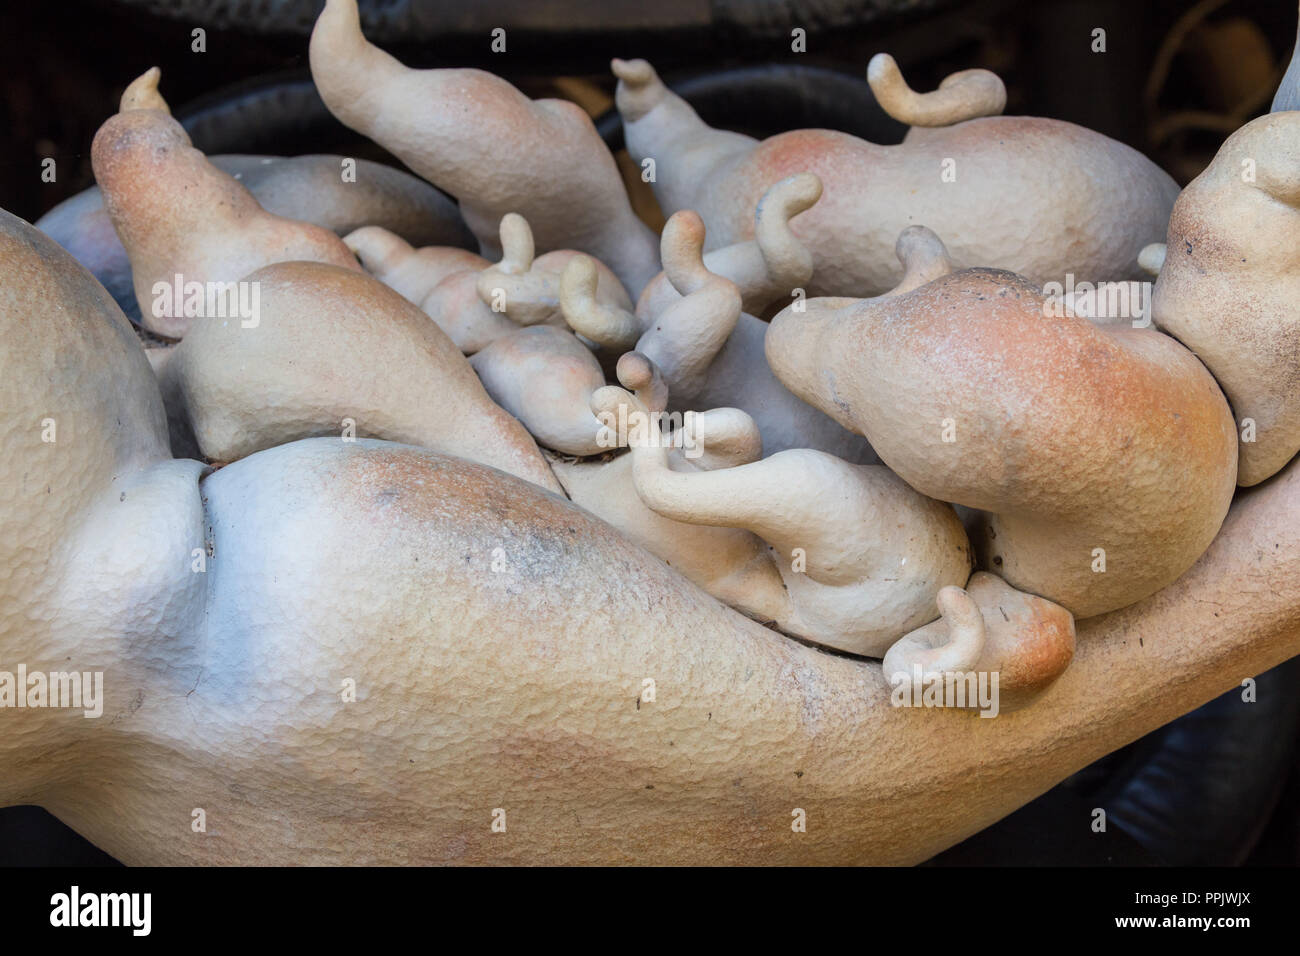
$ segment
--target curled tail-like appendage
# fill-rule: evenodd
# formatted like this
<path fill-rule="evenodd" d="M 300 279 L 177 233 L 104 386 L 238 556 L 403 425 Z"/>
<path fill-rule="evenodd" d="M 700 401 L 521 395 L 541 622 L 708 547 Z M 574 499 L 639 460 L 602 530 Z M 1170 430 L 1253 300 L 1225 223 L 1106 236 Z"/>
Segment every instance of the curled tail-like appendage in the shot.
<path fill-rule="evenodd" d="M 713 275 L 733 281 L 741 295 L 743 312 L 761 317 L 772 303 L 791 296 L 807 285 L 813 276 L 814 262 L 811 253 L 791 229 L 789 220 L 815 205 L 822 193 L 821 180 L 812 173 L 800 173 L 775 183 L 764 194 L 755 207 L 755 237 L 700 255 L 704 241 L 704 224 L 691 214 L 679 213 L 666 227 L 660 243 L 665 270 L 647 285 L 637 305 L 637 314 L 647 326 L 670 304 L 683 294 L 681 289 L 698 289 Z"/>
<path fill-rule="evenodd" d="M 624 423 L 624 427 L 617 430 L 618 445 L 642 450 L 633 455 L 647 454 L 664 468 L 668 467 L 666 436 L 662 435 L 663 415 L 668 399 L 668 389 L 660 371 L 650 359 L 638 352 L 627 352 L 620 359 L 615 370 L 621 386 L 608 385 L 594 390 L 590 399 L 590 409 L 596 417 L 612 429 L 615 422 Z"/>
<path fill-rule="evenodd" d="M 812 254 L 790 228 L 790 219 L 814 206 L 822 196 L 821 179 L 812 173 L 800 173 L 785 179 L 770 188 L 758 204 L 755 214 L 755 240 L 765 268 L 767 284 L 770 288 L 783 290 L 787 295 L 792 288 L 806 284 L 813 275 L 814 263 Z"/>
<path fill-rule="evenodd" d="M 619 81 L 616 96 L 616 105 L 625 122 L 634 122 L 644 116 L 671 95 L 651 64 L 643 59 L 626 60 L 615 58 L 610 62 L 611 70 Z"/>
<path fill-rule="evenodd" d="M 986 628 L 980 609 L 968 592 L 956 585 L 942 588 L 936 599 L 946 640 L 936 644 L 927 639 L 934 633 L 924 628 L 904 636 L 889 649 L 883 660 L 883 669 L 887 679 L 895 682 L 904 677 L 911 680 L 919 667 L 920 675 L 927 676 L 939 673 L 968 671 L 975 667 L 984 651 L 986 640 Z"/>
<path fill-rule="evenodd" d="M 543 324 L 559 324 L 562 320 L 559 298 L 559 280 L 553 272 L 542 269 L 534 269 L 535 247 L 533 234 L 527 221 L 515 212 L 502 217 L 499 233 L 503 255 L 500 261 L 482 272 L 477 279 L 477 292 L 484 304 L 503 314 L 518 326 L 526 327 Z"/>
<path fill-rule="evenodd" d="M 689 406 L 704 389 L 709 368 L 733 332 L 742 312 L 741 294 L 733 282 L 709 271 L 703 261 L 704 226 L 698 215 L 688 210 L 672 216 L 663 231 L 661 254 L 668 278 L 683 297 L 667 306 L 654 320 L 637 344 L 637 349 L 654 361 L 677 396 L 679 405 Z"/>
<path fill-rule="evenodd" d="M 904 274 L 898 285 L 886 295 L 893 296 L 907 293 L 954 271 L 954 267 L 946 248 L 940 237 L 927 227 L 913 224 L 901 232 L 896 243 L 896 254 L 904 269 Z"/>
<path fill-rule="evenodd" d="M 886 680 L 910 697 L 928 684 L 963 686 L 964 692 L 956 705 L 993 714 L 1021 709 L 1043 694 L 1068 666 L 1075 650 L 1075 622 L 1068 610 L 1048 600 L 1016 590 L 996 575 L 977 571 L 964 588 L 949 587 L 940 592 L 937 602 L 942 618 L 904 635 L 885 654 L 882 667 Z"/>
<path fill-rule="evenodd" d="M 553 250 L 535 258 L 535 243 L 530 225 L 523 216 L 511 212 L 502 218 L 499 229 L 502 259 L 476 276 L 476 291 L 482 304 L 520 328 L 543 324 L 589 332 L 588 342 L 623 350 L 635 343 L 635 333 L 619 331 L 622 315 L 631 304 L 625 289 L 611 270 L 602 263 L 572 250 Z M 567 295 L 574 318 L 572 323 L 566 318 L 564 300 Z M 564 277 L 570 266 L 574 269 L 567 281 Z"/>
<path fill-rule="evenodd" d="M 692 459 L 696 468 L 702 470 L 734 467 L 759 460 L 762 456 L 762 438 L 754 419 L 743 411 L 735 408 L 717 408 L 702 412 L 689 412 L 680 425 L 690 432 L 685 437 L 700 453 Z M 621 385 L 633 394 L 639 409 L 654 414 L 665 412 L 668 402 L 668 388 L 658 367 L 641 352 L 632 351 L 624 354 L 617 363 L 616 374 Z M 603 395 L 603 406 L 613 407 L 626 399 L 626 393 L 611 388 Z"/>
<path fill-rule="evenodd" d="M 358 119 L 373 120 L 376 102 L 392 84 L 399 81 L 405 71 L 402 65 L 387 53 L 368 41 L 362 32 L 358 0 L 327 0 L 312 32 L 309 47 L 309 53 L 314 82 L 327 105 L 346 124 Z"/>
<path fill-rule="evenodd" d="M 612 303 L 602 302 L 597 296 L 598 274 L 595 262 L 588 257 L 579 255 L 573 258 L 566 267 L 560 278 L 559 300 L 564 319 L 575 332 L 603 347 L 618 352 L 633 348 L 641 334 L 641 324 L 633 313 Z"/>
<path fill-rule="evenodd" d="M 510 213 L 502 218 L 499 230 L 499 234 L 503 255 L 496 268 L 507 275 L 522 275 L 530 270 L 535 258 L 535 244 L 532 231 L 524 217 L 516 213 Z"/>
<path fill-rule="evenodd" d="M 698 290 L 716 277 L 705 265 L 703 257 L 706 229 L 702 219 L 695 211 L 683 210 L 670 217 L 661 235 L 660 252 L 664 273 L 679 295 L 686 296 Z"/>
<path fill-rule="evenodd" d="M 662 412 L 667 408 L 668 388 L 660 370 L 650 359 L 640 352 L 630 351 L 619 358 L 616 368 L 616 375 L 621 385 L 634 394 L 645 411 Z"/>
<path fill-rule="evenodd" d="M 943 127 L 975 118 L 1002 114 L 1006 104 L 1005 86 L 996 74 L 980 69 L 960 71 L 945 78 L 936 91 L 922 94 L 909 88 L 893 56 L 880 52 L 871 59 L 868 69 L 868 81 L 879 104 L 892 118 L 912 126 L 927 127 Z"/>
<path fill-rule="evenodd" d="M 390 277 L 407 263 L 416 250 L 405 239 L 386 229 L 376 226 L 367 226 L 355 230 L 342 238 L 344 243 L 357 257 L 366 271 L 387 284 Z"/>
<path fill-rule="evenodd" d="M 762 508 L 761 503 L 748 500 L 747 493 L 757 490 L 747 486 L 741 468 L 722 468 L 716 471 L 675 470 L 670 466 L 668 449 L 675 444 L 682 449 L 687 460 L 692 459 L 691 449 L 699 447 L 701 437 L 695 429 L 696 420 L 681 423 L 684 435 L 664 434 L 664 416 L 649 406 L 644 394 L 631 392 L 616 386 L 606 386 L 592 394 L 592 411 L 603 421 L 628 421 L 627 443 L 631 451 L 636 492 L 646 506 L 663 517 L 696 525 L 745 528 L 750 508 Z M 715 417 L 713 424 L 729 441 L 740 457 L 747 457 L 749 450 L 743 447 L 749 427 L 739 416 L 748 417 L 738 410 L 725 410 L 731 414 Z"/>
<path fill-rule="evenodd" d="M 740 408 L 717 408 L 695 414 L 694 430 L 701 452 L 696 464 L 704 470 L 731 468 L 752 463 L 761 459 L 763 452 L 762 438 L 755 420 Z"/>
<path fill-rule="evenodd" d="M 487 263 L 477 255 L 456 247 L 429 246 L 417 249 L 400 236 L 380 226 L 365 226 L 346 235 L 342 241 L 361 263 L 364 270 L 410 301 L 419 305 L 431 316 L 441 315 L 440 300 L 447 299 L 462 303 L 464 290 L 459 288 L 468 280 L 470 285 Z M 480 312 L 476 302 L 470 301 L 471 311 Z M 452 306 L 463 314 L 464 308 Z"/>

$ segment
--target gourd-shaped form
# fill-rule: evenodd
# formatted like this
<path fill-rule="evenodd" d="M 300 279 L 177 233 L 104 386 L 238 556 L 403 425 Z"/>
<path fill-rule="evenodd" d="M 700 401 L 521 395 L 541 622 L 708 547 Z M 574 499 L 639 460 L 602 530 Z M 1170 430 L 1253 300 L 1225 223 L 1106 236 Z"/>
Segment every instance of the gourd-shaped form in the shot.
<path fill-rule="evenodd" d="M 607 266 L 572 249 L 553 250 L 538 256 L 531 226 L 523 216 L 512 212 L 502 218 L 499 233 L 502 259 L 479 274 L 476 285 L 479 296 L 483 303 L 506 317 L 518 328 L 546 324 L 563 329 L 568 327 L 561 305 L 562 277 L 570 263 L 579 259 L 594 266 L 595 301 L 603 308 L 621 311 L 631 307 L 631 301 L 621 282 Z"/>
<path fill-rule="evenodd" d="M 500 225 L 501 260 L 495 264 L 458 248 L 432 247 L 417 249 L 384 228 L 364 227 L 347 236 L 344 241 L 357 254 L 366 270 L 422 308 L 466 354 L 474 354 L 501 337 L 517 331 L 520 327 L 544 323 L 567 329 L 559 302 L 562 273 L 569 262 L 581 255 L 571 250 L 556 250 L 536 257 L 532 232 L 524 217 L 511 213 L 502 218 Z M 605 307 L 624 311 L 631 302 L 618 279 L 603 264 L 595 263 L 596 299 Z"/>
<path fill-rule="evenodd" d="M 518 328 L 498 338 L 469 360 L 492 400 L 519 419 L 540 445 L 568 455 L 590 456 L 610 449 L 600 443 L 600 424 L 590 410 L 591 396 L 606 384 L 600 362 L 584 344 L 568 330 L 547 325 Z"/>
<path fill-rule="evenodd" d="M 641 433 L 630 443 L 636 492 L 647 507 L 666 518 L 683 523 L 746 529 L 768 543 L 783 587 L 768 596 L 749 596 L 747 607 L 764 609 L 783 631 L 840 650 L 879 658 L 901 635 L 933 619 L 936 596 L 942 587 L 966 583 L 972 558 L 965 533 L 951 506 L 920 496 L 884 467 L 851 464 L 824 452 L 807 449 L 790 450 L 728 467 L 673 470 L 657 410 L 619 387 L 602 388 L 593 399 L 593 409 L 605 422 L 636 419 Z M 620 361 L 620 376 L 626 385 L 650 385 L 652 364 L 636 352 Z M 708 433 L 694 439 L 708 448 Z M 709 413 L 744 416 L 731 409 Z"/>
<path fill-rule="evenodd" d="M 513 211 L 529 220 L 542 250 L 573 249 L 591 254 L 609 266 L 634 296 L 657 271 L 655 237 L 632 211 L 615 163 L 588 117 L 576 104 L 558 100 L 531 101 L 500 77 L 475 69 L 411 70 L 367 41 L 361 32 L 356 0 L 328 0 L 313 31 L 310 47 L 311 74 L 328 109 L 344 123 L 388 149 L 414 171 L 457 198 L 466 222 L 479 238 L 486 255 L 495 254 L 498 222 Z"/>
<path fill-rule="evenodd" d="M 360 272 L 360 266 L 337 235 L 325 228 L 267 213 L 244 186 L 209 162 L 201 152 L 193 148 L 183 127 L 174 119 L 157 89 L 159 72 L 156 66 L 134 81 L 122 96 L 121 111 L 103 124 L 93 141 L 92 161 L 105 206 L 131 262 L 135 292 L 145 327 L 163 336 L 180 338 L 196 316 L 174 308 L 179 296 L 172 292 L 175 283 L 187 289 L 195 282 L 206 292 L 210 283 L 233 284 L 262 266 L 292 260 L 319 261 Z"/>
<path fill-rule="evenodd" d="M 64 647 L 33 640 L 20 650 L 9 641 L 55 613 L 57 571 L 89 510 L 122 496 L 143 537 L 162 529 L 183 527 L 185 508 L 168 511 L 135 510 L 134 476 L 148 471 L 163 485 L 179 482 L 196 490 L 199 462 L 171 462 L 163 406 L 136 335 L 107 292 L 54 241 L 18 218 L 0 210 L 0 315 L 6 339 L 0 351 L 0 391 L 9 410 L 4 424 L 5 455 L 0 463 L 0 558 L 6 571 L 0 578 L 0 630 L 7 659 L 17 650 L 35 671 L 46 658 L 50 664 L 64 660 Z M 167 545 L 136 551 L 124 550 L 113 571 L 130 576 L 144 560 L 169 554 Z M 151 593 L 141 586 L 140 600 L 166 602 L 166 593 Z M 182 564 L 189 549 L 173 543 L 170 555 Z M 184 602 L 185 588 L 176 589 L 176 607 Z"/>
<path fill-rule="evenodd" d="M 1239 484 L 1254 485 L 1273 475 L 1300 451 L 1300 112 L 1283 111 L 1256 118 L 1229 137 L 1207 169 L 1186 187 L 1172 210 L 1164 259 L 1155 287 L 1151 309 L 1157 326 L 1182 342 L 1209 367 L 1232 405 L 1239 437 Z"/>
<path fill-rule="evenodd" d="M 871 61 L 868 78 L 881 105 L 894 118 L 913 125 L 903 143 L 882 147 L 833 130 L 798 130 L 759 140 L 706 126 L 686 102 L 669 90 L 645 60 L 613 61 L 629 151 L 637 161 L 655 160 L 655 195 L 667 215 L 685 209 L 697 211 L 708 228 L 710 249 L 730 245 L 754 235 L 749 211 L 774 179 L 805 171 L 818 175 L 825 186 L 822 200 L 800 219 L 795 231 L 811 251 L 816 268 L 810 291 L 819 295 L 874 296 L 896 285 L 900 274 L 891 250 L 899 231 L 916 222 L 926 223 L 944 237 L 956 265 L 1007 268 L 1035 282 L 1134 279 L 1138 250 L 1163 235 L 1178 187 L 1168 175 L 1128 146 L 1076 125 L 1052 119 L 999 116 L 1006 98 L 1000 81 L 988 71 L 972 70 L 952 75 L 933 93 L 918 96 L 907 88 L 893 59 L 881 53 Z"/>
<path fill-rule="evenodd" d="M 1035 706 L 995 722 L 894 707 L 879 664 L 808 648 L 731 611 L 584 509 L 498 470 L 435 452 L 370 440 L 307 439 L 256 454 L 204 476 L 201 462 L 169 460 L 157 386 L 128 323 L 90 275 L 52 241 L 16 218 L 0 213 L 0 395 L 7 409 L 0 488 L 0 650 L 30 670 L 106 670 L 102 721 L 51 708 L 6 709 L 0 744 L 0 805 L 38 804 L 125 864 L 454 863 L 916 863 L 974 832 L 1106 753 L 1299 652 L 1300 464 L 1238 500 L 1219 537 L 1193 569 L 1150 601 L 1081 625 L 1075 662 Z M 196 792 L 224 829 L 213 838 L 186 839 Z M 511 795 L 509 840 L 483 823 L 498 794 Z M 800 806 L 817 825 L 791 835 L 790 808 Z M 339 703 L 340 678 L 355 679 L 356 701 Z M 654 675 L 658 700 L 641 702 L 645 677 Z"/>
<path fill-rule="evenodd" d="M 974 572 L 965 588 L 944 588 L 937 597 L 942 618 L 910 633 L 889 648 L 882 661 L 883 676 L 905 694 L 924 693 L 927 679 L 936 674 L 962 681 L 966 709 L 989 709 L 990 716 L 1022 709 L 1043 694 L 1067 668 L 1074 655 L 1076 639 L 1073 617 L 1063 607 L 1042 598 L 1015 590 L 994 574 Z M 992 675 L 996 675 L 996 700 L 979 701 L 980 678 L 991 691 Z"/>
<path fill-rule="evenodd" d="M 636 315 L 595 300 L 595 265 L 580 259 L 569 265 L 563 278 L 562 303 L 569 326 L 585 337 L 613 349 L 636 348 L 662 371 L 675 410 L 726 407 L 740 408 L 755 419 L 768 454 L 793 448 L 815 448 L 857 464 L 878 461 L 866 442 L 794 395 L 772 374 L 762 350 L 768 324 L 755 316 L 805 286 L 811 274 L 811 259 L 789 229 L 789 219 L 816 202 L 821 188 L 815 176 L 795 175 L 772 186 L 756 207 L 756 238 L 704 255 L 705 229 L 699 217 L 690 210 L 670 217 L 660 240 L 665 271 L 648 285 L 638 303 Z"/>
<path fill-rule="evenodd" d="M 922 494 L 990 513 L 973 541 L 985 567 L 1020 590 L 1041 595 L 1084 617 L 1123 607 L 1163 587 L 1185 571 L 1213 540 L 1230 503 L 1236 478 L 1236 437 L 1228 404 L 1204 366 L 1172 337 L 1128 322 L 1097 325 L 1060 311 L 1035 285 L 1008 272 L 978 269 L 949 273 L 918 287 L 875 300 L 811 299 L 804 314 L 787 309 L 774 318 L 765 345 L 774 372 L 791 390 L 866 437 L 886 464 Z M 915 230 L 900 237 L 900 244 L 919 241 Z M 920 234 L 931 245 L 939 240 L 927 231 Z"/>
<path fill-rule="evenodd" d="M 759 621 L 788 620 L 790 602 L 769 545 L 752 532 L 735 527 L 680 522 L 651 509 L 639 496 L 634 477 L 635 455 L 625 453 L 610 460 L 552 461 L 552 468 L 571 500 L 613 526 L 720 601 Z M 723 408 L 693 414 L 689 428 L 679 428 L 670 439 L 666 454 L 673 470 L 687 473 L 741 465 L 758 460 L 762 454 L 761 438 L 752 419 L 740 410 Z M 667 389 L 658 370 L 640 353 L 630 352 L 621 357 L 616 370 L 620 381 L 636 395 L 630 401 L 618 390 L 599 389 L 588 401 L 589 413 L 602 413 L 600 439 L 607 451 L 626 446 L 627 441 L 650 441 L 649 423 L 643 413 L 662 413 L 666 405 Z"/>
<path fill-rule="evenodd" d="M 260 309 L 254 320 L 209 318 L 196 323 L 184 340 L 159 360 L 158 373 L 170 407 L 183 409 L 204 456 L 227 463 L 274 445 L 316 435 L 369 436 L 418 445 L 488 464 L 552 490 L 560 489 L 536 445 L 520 423 L 491 401 L 468 363 L 443 332 L 411 303 L 369 275 L 319 263 L 293 262 L 268 266 L 244 278 L 259 289 Z"/>
<path fill-rule="evenodd" d="M 364 225 L 378 225 L 393 231 L 410 243 L 464 246 L 476 242 L 468 232 L 453 201 L 422 180 L 406 172 L 369 160 L 327 155 L 308 155 L 292 157 L 231 154 L 208 156 L 209 163 L 239 181 L 268 213 L 321 226 L 342 236 Z M 95 185 L 56 205 L 34 224 L 61 244 L 102 283 L 130 319 L 138 323 L 142 318 L 134 289 L 129 259 L 106 211 L 101 190 Z M 355 177 L 345 182 L 342 172 L 354 163 Z"/>
<path fill-rule="evenodd" d="M 422 309 L 464 354 L 473 354 L 501 335 L 518 328 L 508 317 L 482 303 L 477 292 L 477 276 L 492 263 L 476 254 L 452 247 L 428 247 L 416 249 L 400 237 L 379 226 L 366 226 L 348 235 L 343 239 L 369 273 Z"/>
<path fill-rule="evenodd" d="M 502 260 L 494 265 L 459 249 L 437 248 L 414 249 L 392 233 L 371 226 L 357 231 L 345 239 L 371 273 L 420 307 L 472 358 L 471 363 L 491 398 L 519 420 L 543 446 L 564 454 L 588 457 L 606 450 L 597 443 L 599 424 L 590 411 L 591 394 L 605 384 L 603 368 L 589 348 L 568 329 L 558 301 L 562 271 L 579 253 L 562 249 L 534 258 L 533 236 L 525 219 L 512 213 L 501 220 Z M 597 299 L 608 308 L 618 309 L 631 304 L 616 277 L 599 265 Z"/>

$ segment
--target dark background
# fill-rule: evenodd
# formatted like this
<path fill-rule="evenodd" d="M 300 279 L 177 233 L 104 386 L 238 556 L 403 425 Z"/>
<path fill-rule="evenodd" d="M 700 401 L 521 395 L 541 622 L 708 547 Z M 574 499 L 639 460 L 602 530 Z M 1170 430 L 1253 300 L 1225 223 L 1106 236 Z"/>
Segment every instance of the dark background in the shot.
<path fill-rule="evenodd" d="M 1142 149 L 1184 184 L 1205 166 L 1226 134 L 1266 108 L 1295 36 L 1296 3 L 1286 0 L 885 0 L 370 0 L 366 34 L 412 66 L 479 66 L 499 73 L 532 95 L 565 95 L 554 78 L 575 76 L 611 93 L 610 56 L 646 56 L 670 82 L 744 65 L 787 64 L 824 67 L 860 81 L 871 53 L 884 50 L 895 55 L 915 89 L 931 89 L 949 72 L 979 66 L 998 71 L 1008 86 L 1008 112 L 1063 118 L 1087 126 Z M 237 102 L 248 89 L 307 77 L 307 37 L 321 0 L 63 0 L 57 3 L 10 0 L 1 14 L 0 59 L 5 94 L 0 114 L 0 207 L 31 220 L 93 182 L 88 149 L 97 126 L 115 111 L 123 86 L 153 64 L 163 68 L 163 92 L 179 117 Z M 318 123 L 301 107 L 295 115 L 264 118 L 271 126 L 226 130 L 197 146 L 211 152 L 346 152 L 350 155 L 380 155 L 375 148 L 357 149 L 357 137 L 334 122 Z M 731 126 L 765 134 L 789 128 L 800 119 L 760 103 L 738 105 L 742 121 Z M 792 24 L 808 30 L 808 53 L 796 54 L 789 49 Z M 58 181 L 40 182 L 40 161 L 51 155 L 58 161 Z M 508 53 L 490 53 L 490 30 L 505 27 Z M 1091 52 L 1091 30 L 1106 29 L 1107 53 Z M 191 52 L 191 29 L 206 29 L 206 53 Z"/>
<path fill-rule="evenodd" d="M 1008 112 L 1057 117 L 1095 129 L 1144 151 L 1184 184 L 1206 166 L 1227 134 L 1267 108 L 1293 46 L 1298 6 L 1288 0 L 742 0 L 362 0 L 366 34 L 411 66 L 479 66 L 504 76 L 532 96 L 567 96 L 589 109 L 613 149 L 622 144 L 617 118 L 609 113 L 609 57 L 646 57 L 711 123 L 761 136 L 806 125 L 839 128 L 883 142 L 896 141 L 902 131 L 878 113 L 862 80 L 869 57 L 880 50 L 894 54 L 913 88 L 929 91 L 950 72 L 975 67 L 993 69 L 1007 82 Z M 31 221 L 92 183 L 89 144 L 129 81 L 154 64 L 163 68 L 162 91 L 205 152 L 330 153 L 387 159 L 327 115 L 308 84 L 307 40 L 320 0 L 64 0 L 55 4 L 9 0 L 0 14 L 0 66 L 5 94 L 0 110 L 0 206 Z M 1300 861 L 1300 774 L 1297 765 L 1299 659 L 1260 677 L 1258 703 L 1244 705 L 1236 691 L 1088 768 L 1005 820 L 936 858 L 932 864 L 1295 864 Z M 0 865 L 114 863 L 42 810 L 22 806 L 0 810 Z M 639 194 L 635 206 L 652 225 L 661 221 L 649 195 Z M 1095 806 L 1107 808 L 1110 824 L 1103 835 L 1088 826 Z M 490 52 L 492 28 L 507 29 L 507 53 Z M 790 29 L 807 30 L 807 53 L 791 52 Z M 57 181 L 41 182 L 41 161 L 57 161 Z M 192 51 L 192 29 L 205 28 L 206 53 Z M 1106 53 L 1091 51 L 1093 29 L 1106 30 Z"/>

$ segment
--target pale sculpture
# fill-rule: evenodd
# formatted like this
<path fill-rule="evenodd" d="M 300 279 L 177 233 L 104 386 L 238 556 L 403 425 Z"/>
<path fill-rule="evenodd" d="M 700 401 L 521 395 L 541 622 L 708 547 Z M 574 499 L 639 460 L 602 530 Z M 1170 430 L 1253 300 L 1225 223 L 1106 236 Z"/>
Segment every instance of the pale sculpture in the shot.
<path fill-rule="evenodd" d="M 0 664 L 103 674 L 102 720 L 44 705 L 2 711 L 0 802 L 40 804 L 125 863 L 916 863 L 998 819 L 1081 767 L 1300 651 L 1300 479 L 1293 384 L 1300 373 L 1280 234 L 1294 213 L 1292 112 L 1249 123 L 1185 193 L 1133 151 L 1067 123 L 1002 116 L 1002 84 L 984 70 L 958 73 L 929 95 L 911 92 L 888 56 L 873 59 L 869 79 L 885 107 L 915 127 L 902 147 L 882 147 L 804 130 L 763 142 L 705 128 L 642 61 L 615 61 L 633 154 L 656 153 L 668 227 L 658 239 L 639 223 L 588 119 L 566 104 L 529 101 L 500 79 L 474 71 L 410 71 L 361 37 L 354 0 L 328 0 L 310 49 L 325 103 L 455 197 L 483 253 L 409 239 L 399 216 L 358 224 L 341 239 L 297 189 L 275 211 L 191 146 L 146 72 L 95 138 L 94 161 L 105 208 L 127 254 L 146 326 L 177 342 L 146 351 L 110 294 L 52 238 L 0 213 L 0 395 L 8 410 L 0 472 Z M 1058 311 L 1043 284 L 1063 273 L 1114 281 L 1137 274 L 1159 271 L 1154 329 Z M 170 274 L 257 290 L 256 315 L 155 314 L 146 300 Z M 1087 171 L 1106 194 L 1072 191 L 1090 227 L 1073 247 L 1036 213 L 1037 187 Z M 944 202 L 874 180 L 934 151 L 958 153 L 959 174 Z M 942 674 L 999 678 L 997 699 L 905 707 Z M 862 155 L 876 171 L 859 179 L 817 159 Z M 989 169 L 1018 162 L 1019 205 Z M 1242 149 L 1258 159 L 1255 184 L 1232 182 Z M 1049 145 L 1069 162 L 1036 165 L 1032 144 Z M 462 124 L 466 97 L 483 106 Z"/>

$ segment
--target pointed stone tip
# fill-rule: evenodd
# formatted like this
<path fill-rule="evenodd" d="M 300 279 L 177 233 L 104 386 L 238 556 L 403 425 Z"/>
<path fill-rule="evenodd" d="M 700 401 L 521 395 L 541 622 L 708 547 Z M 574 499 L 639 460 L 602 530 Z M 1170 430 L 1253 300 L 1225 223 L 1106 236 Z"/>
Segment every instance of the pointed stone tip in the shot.
<path fill-rule="evenodd" d="M 161 71 L 159 67 L 153 66 L 127 86 L 120 100 L 119 112 L 141 109 L 156 109 L 170 114 L 169 107 L 159 90 Z"/>
<path fill-rule="evenodd" d="M 620 383 L 624 388 L 634 391 L 642 390 L 652 384 L 654 377 L 655 367 L 648 357 L 642 353 L 631 350 L 620 357 L 616 366 L 616 375 Z"/>
<path fill-rule="evenodd" d="M 624 60 L 619 58 L 615 58 L 611 60 L 611 70 L 618 79 L 632 86 L 642 86 L 650 84 L 658 78 L 650 63 L 643 59 Z"/>
<path fill-rule="evenodd" d="M 872 56 L 868 64 L 866 73 L 869 83 L 879 82 L 902 75 L 895 60 L 889 53 L 879 52 Z"/>
<path fill-rule="evenodd" d="M 499 223 L 498 234 L 503 253 L 499 267 L 508 272 L 526 272 L 531 268 L 535 254 L 534 238 L 530 225 L 522 215 L 511 212 L 504 215 Z"/>

